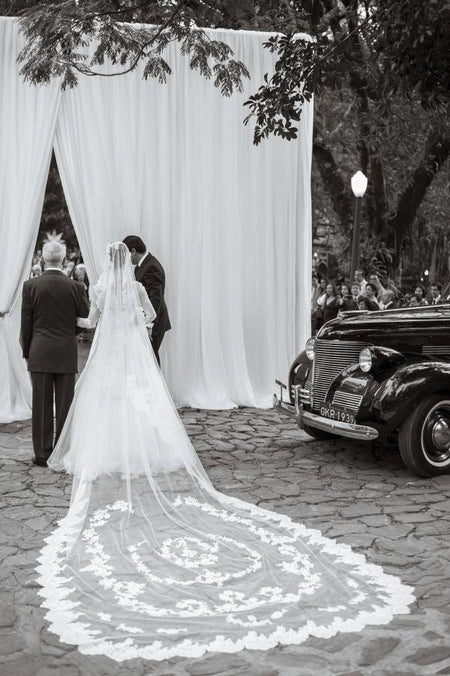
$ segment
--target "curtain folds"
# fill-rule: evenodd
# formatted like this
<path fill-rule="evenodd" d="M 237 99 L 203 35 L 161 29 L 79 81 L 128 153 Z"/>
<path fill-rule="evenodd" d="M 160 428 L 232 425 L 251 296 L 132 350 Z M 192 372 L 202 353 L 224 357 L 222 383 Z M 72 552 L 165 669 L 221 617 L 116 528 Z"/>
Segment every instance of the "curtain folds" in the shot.
<path fill-rule="evenodd" d="M 243 93 L 225 99 L 211 83 L 193 71 L 175 43 L 168 46 L 167 57 L 173 72 L 166 85 L 142 80 L 141 68 L 121 78 L 81 77 L 78 88 L 60 93 L 58 83 L 38 88 L 22 84 L 15 60 L 21 44 L 16 21 L 0 18 L 1 156 L 0 194 L 3 214 L 0 224 L 2 252 L 9 265 L 0 270 L 0 311 L 11 309 L 20 292 L 22 280 L 27 277 L 38 224 L 53 141 L 67 203 L 91 280 L 99 278 L 105 243 L 138 233 L 165 267 L 167 276 L 166 296 L 173 327 L 162 344 L 163 370 L 175 401 L 180 405 L 221 409 L 239 405 L 270 406 L 274 378 L 286 375 L 291 361 L 310 333 L 309 300 L 311 249 L 310 173 L 312 138 L 312 104 L 305 106 L 298 142 L 272 138 L 255 147 L 252 142 L 252 125 L 243 126 L 244 100 L 262 84 L 264 74 L 273 70 L 275 57 L 261 46 L 269 34 L 227 30 L 207 31 L 214 37 L 230 44 L 236 57 L 246 64 L 252 76 Z M 9 384 L 0 393 L 0 422 L 29 416 L 30 387 L 17 342 L 17 328 L 11 320 L 0 319 L 0 382 Z"/>
<path fill-rule="evenodd" d="M 252 76 L 243 93 L 224 99 L 211 83 L 192 70 L 176 44 L 170 44 L 165 55 L 174 73 L 166 85 L 142 80 L 141 68 L 121 78 L 81 78 L 77 89 L 63 93 L 56 135 L 55 152 L 71 216 L 85 257 L 89 276 L 98 279 L 105 243 L 134 233 L 142 236 L 150 251 L 162 261 L 167 273 L 167 300 L 173 328 L 162 343 L 162 367 L 177 404 L 205 408 L 229 408 L 237 405 L 270 406 L 274 377 L 286 375 L 291 360 L 309 334 L 309 299 L 311 244 L 310 172 L 312 132 L 312 105 L 306 105 L 298 143 L 271 138 L 255 148 L 252 143 L 252 128 L 243 126 L 243 102 L 263 81 L 264 73 L 273 71 L 274 56 L 261 47 L 268 34 L 215 30 L 211 35 L 230 44 L 237 58 L 246 64 Z"/>
<path fill-rule="evenodd" d="M 23 43 L 16 21 L 6 18 L 0 18 L 0 203 L 1 207 L 0 230 L 0 248 L 2 255 L 2 265 L 0 269 L 0 313 L 6 313 L 0 320 L 0 424 L 28 418 L 31 414 L 31 386 L 25 363 L 21 355 L 19 340 L 20 302 L 16 302 L 20 295 L 22 283 L 28 276 L 40 219 L 52 148 L 54 133 L 60 98 L 60 89 L 58 81 L 46 87 L 32 87 L 22 82 L 16 60 Z"/>

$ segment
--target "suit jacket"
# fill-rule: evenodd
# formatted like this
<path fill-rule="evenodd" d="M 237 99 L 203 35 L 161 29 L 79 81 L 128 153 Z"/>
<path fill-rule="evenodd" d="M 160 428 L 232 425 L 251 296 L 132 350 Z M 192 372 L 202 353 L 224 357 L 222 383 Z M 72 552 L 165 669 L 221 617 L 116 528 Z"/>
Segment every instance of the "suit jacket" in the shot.
<path fill-rule="evenodd" d="M 156 313 L 156 318 L 153 324 L 152 334 L 163 334 L 171 328 L 168 312 L 164 297 L 165 287 L 165 273 L 161 263 L 149 252 L 140 265 L 135 267 L 135 274 L 136 280 L 143 284 Z"/>
<path fill-rule="evenodd" d="M 28 370 L 32 372 L 59 373 L 77 373 L 76 317 L 88 317 L 89 305 L 84 285 L 69 278 L 60 270 L 47 270 L 41 276 L 26 281 L 23 286 L 22 303 L 21 341 L 24 359 L 28 359 Z"/>

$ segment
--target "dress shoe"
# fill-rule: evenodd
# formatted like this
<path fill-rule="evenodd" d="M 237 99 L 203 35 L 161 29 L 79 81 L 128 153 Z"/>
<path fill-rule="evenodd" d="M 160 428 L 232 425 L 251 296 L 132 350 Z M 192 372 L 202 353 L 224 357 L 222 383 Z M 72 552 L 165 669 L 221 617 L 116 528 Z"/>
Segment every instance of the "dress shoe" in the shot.
<path fill-rule="evenodd" d="M 47 467 L 47 462 L 45 459 L 37 458 L 33 458 L 32 460 L 33 464 L 39 466 L 43 467 Z"/>

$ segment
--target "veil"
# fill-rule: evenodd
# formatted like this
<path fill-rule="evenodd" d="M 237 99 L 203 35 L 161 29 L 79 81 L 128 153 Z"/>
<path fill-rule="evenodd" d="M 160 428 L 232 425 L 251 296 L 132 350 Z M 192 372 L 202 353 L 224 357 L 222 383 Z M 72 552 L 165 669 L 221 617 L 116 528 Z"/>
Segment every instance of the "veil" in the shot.
<path fill-rule="evenodd" d="M 94 288 L 93 300 L 101 312 L 88 362 L 78 381 L 73 402 L 63 430 L 48 466 L 74 474 L 69 512 L 46 541 L 37 568 L 50 628 L 66 643 L 77 644 L 83 654 L 104 654 L 118 661 L 137 657 L 160 660 L 178 656 L 200 657 L 206 650 L 232 652 L 245 648 L 266 649 L 280 643 L 300 643 L 310 636 L 330 637 L 340 631 L 358 631 L 368 624 L 388 623 L 396 613 L 405 613 L 414 599 L 411 588 L 367 562 L 363 556 L 286 517 L 217 492 L 209 480 L 184 429 L 152 351 L 145 326 L 129 252 L 121 242 L 108 246 L 104 272 Z"/>

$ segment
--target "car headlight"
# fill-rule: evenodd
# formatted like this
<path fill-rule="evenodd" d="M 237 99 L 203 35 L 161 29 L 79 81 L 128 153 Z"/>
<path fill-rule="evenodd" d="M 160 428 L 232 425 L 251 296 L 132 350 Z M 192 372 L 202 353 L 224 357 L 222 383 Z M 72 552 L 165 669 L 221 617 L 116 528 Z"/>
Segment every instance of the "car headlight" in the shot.
<path fill-rule="evenodd" d="M 368 372 L 371 370 L 373 363 L 373 358 L 371 350 L 368 348 L 363 348 L 359 355 L 359 366 L 362 372 Z"/>
<path fill-rule="evenodd" d="M 312 361 L 314 360 L 315 348 L 315 339 L 316 338 L 310 337 L 306 343 L 305 347 L 305 351 L 308 358 Z"/>

